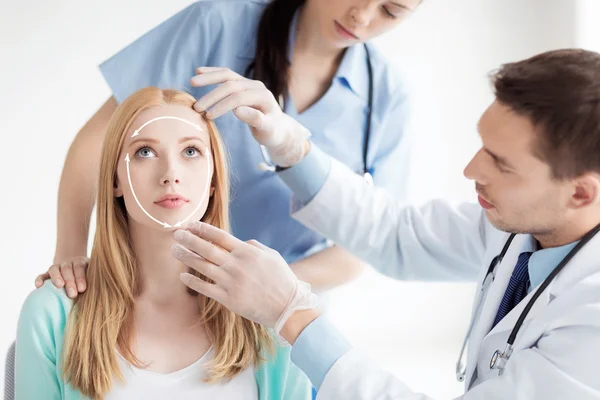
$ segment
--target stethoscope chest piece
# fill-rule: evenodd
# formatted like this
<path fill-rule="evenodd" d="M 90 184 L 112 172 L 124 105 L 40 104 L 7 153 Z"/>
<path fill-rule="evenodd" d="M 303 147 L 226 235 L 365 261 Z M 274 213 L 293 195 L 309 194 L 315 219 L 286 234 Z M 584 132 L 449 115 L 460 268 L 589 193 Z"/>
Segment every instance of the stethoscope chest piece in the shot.
<path fill-rule="evenodd" d="M 508 344 L 507 345 L 504 351 L 496 350 L 492 356 L 490 362 L 490 369 L 495 369 L 499 370 L 499 375 L 502 375 L 505 367 L 511 355 L 513 350 L 512 345 Z"/>
<path fill-rule="evenodd" d="M 491 360 L 490 361 L 490 369 L 494 369 L 497 363 L 498 359 L 498 358 L 500 355 L 500 350 L 496 350 L 492 356 Z"/>

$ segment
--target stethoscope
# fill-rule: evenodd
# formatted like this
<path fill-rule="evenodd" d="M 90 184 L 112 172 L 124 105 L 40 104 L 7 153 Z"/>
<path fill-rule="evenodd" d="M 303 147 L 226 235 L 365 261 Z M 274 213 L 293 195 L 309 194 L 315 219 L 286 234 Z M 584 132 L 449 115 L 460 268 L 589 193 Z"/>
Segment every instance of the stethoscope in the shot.
<path fill-rule="evenodd" d="M 499 374 L 502 375 L 506 364 L 513 352 L 513 346 L 519 331 L 523 324 L 526 317 L 536 301 L 557 275 L 578 252 L 582 248 L 600 231 L 600 224 L 598 224 L 582 238 L 578 244 L 569 252 L 547 278 L 543 282 L 533 295 L 520 315 L 511 332 L 506 345 L 504 351 L 496 350 L 492 356 L 490 363 L 490 369 L 497 369 Z M 466 374 L 466 366 L 463 365 L 463 355 L 469 338 L 476 321 L 479 316 L 485 295 L 485 293 L 493 281 L 496 266 L 500 264 L 509 249 L 511 243 L 516 235 L 514 233 L 510 235 L 500 253 L 495 257 L 492 260 L 482 283 L 481 289 L 479 294 L 478 305 L 470 324 L 462 346 L 456 366 L 456 377 L 459 382 L 463 382 Z"/>
<path fill-rule="evenodd" d="M 373 94 L 374 89 L 372 64 L 369 50 L 367 45 L 365 42 L 364 46 L 366 53 L 366 58 L 368 73 L 369 88 L 368 91 L 368 112 L 366 124 L 364 141 L 362 158 L 363 164 L 361 173 L 368 184 L 373 185 L 373 177 L 369 170 L 367 158 L 371 133 Z M 277 166 L 272 162 L 266 147 L 260 144 L 260 148 L 263 160 L 259 165 L 259 168 L 264 171 L 270 171 L 274 172 L 278 170 Z M 285 107 L 283 96 L 279 96 L 278 102 L 283 111 Z"/>

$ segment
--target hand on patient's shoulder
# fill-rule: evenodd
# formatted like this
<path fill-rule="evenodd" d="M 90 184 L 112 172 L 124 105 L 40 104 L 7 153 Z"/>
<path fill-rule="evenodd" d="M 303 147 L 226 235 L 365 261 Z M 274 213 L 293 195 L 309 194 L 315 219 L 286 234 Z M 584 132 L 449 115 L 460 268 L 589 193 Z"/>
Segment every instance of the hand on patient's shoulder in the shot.
<path fill-rule="evenodd" d="M 73 298 L 86 290 L 86 272 L 89 262 L 89 258 L 84 256 L 69 257 L 61 262 L 53 264 L 46 273 L 39 275 L 35 281 L 35 285 L 38 289 L 43 285 L 45 281 L 50 279 L 57 288 L 65 288 L 68 297 Z"/>

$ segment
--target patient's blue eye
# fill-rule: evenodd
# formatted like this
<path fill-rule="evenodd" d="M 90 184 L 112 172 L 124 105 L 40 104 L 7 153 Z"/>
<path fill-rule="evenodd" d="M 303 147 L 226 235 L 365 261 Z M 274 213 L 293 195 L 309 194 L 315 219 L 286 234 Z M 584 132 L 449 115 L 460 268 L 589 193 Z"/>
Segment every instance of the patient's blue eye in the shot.
<path fill-rule="evenodd" d="M 197 157 L 201 155 L 201 154 L 200 150 L 193 146 L 186 148 L 184 152 L 187 157 Z"/>
<path fill-rule="evenodd" d="M 136 151 L 135 155 L 140 157 L 143 158 L 151 158 L 155 155 L 153 151 L 150 147 L 145 146 L 140 148 Z"/>

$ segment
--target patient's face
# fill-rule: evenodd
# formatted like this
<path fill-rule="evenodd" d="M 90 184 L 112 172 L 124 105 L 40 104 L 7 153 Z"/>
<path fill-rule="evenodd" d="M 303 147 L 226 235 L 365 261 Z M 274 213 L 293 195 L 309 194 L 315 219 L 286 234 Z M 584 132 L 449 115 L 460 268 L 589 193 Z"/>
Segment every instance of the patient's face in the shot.
<path fill-rule="evenodd" d="M 145 110 L 135 120 L 126 136 L 119 159 L 117 170 L 117 183 L 114 192 L 116 196 L 123 196 L 130 221 L 155 229 L 167 231 L 161 222 L 173 226 L 180 221 L 200 220 L 207 209 L 211 188 L 206 186 L 211 182 L 213 172 L 208 128 L 199 114 L 184 106 L 176 105 L 168 105 Z M 132 137 L 135 131 L 147 122 L 160 117 L 175 117 L 189 122 L 170 118 L 153 121 L 141 129 L 138 135 Z M 200 125 L 200 130 L 190 124 Z"/>

